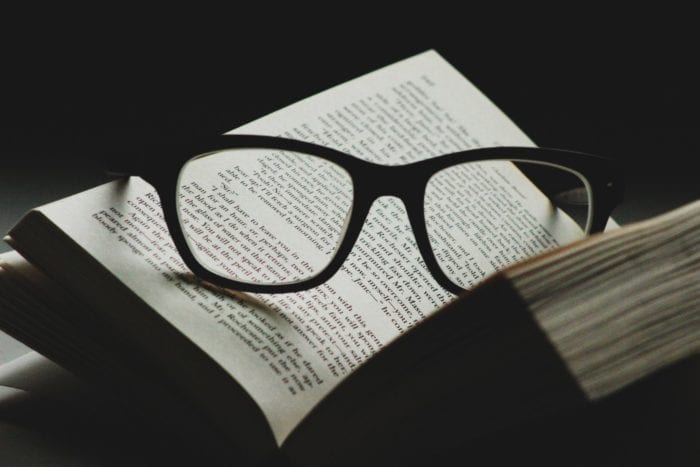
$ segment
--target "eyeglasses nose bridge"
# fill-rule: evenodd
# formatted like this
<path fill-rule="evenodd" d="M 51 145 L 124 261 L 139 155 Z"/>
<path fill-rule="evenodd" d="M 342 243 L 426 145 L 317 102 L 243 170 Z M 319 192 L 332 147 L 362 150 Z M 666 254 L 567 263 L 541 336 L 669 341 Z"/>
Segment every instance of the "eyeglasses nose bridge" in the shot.
<path fill-rule="evenodd" d="M 366 173 L 371 173 L 371 179 L 366 181 L 367 185 L 372 187 L 373 194 L 377 197 L 382 196 L 394 196 L 405 200 L 412 197 L 423 189 L 425 183 L 424 174 L 413 165 L 403 165 L 393 166 L 379 165 Z"/>

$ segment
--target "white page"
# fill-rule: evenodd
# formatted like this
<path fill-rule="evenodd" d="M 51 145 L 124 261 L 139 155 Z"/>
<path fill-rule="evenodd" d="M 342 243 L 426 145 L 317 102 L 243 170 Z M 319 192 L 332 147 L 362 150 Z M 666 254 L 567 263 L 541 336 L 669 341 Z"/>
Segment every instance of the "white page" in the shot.
<path fill-rule="evenodd" d="M 10 362 L 26 354 L 32 352 L 30 348 L 0 330 L 0 368 L 6 363 Z"/>
<path fill-rule="evenodd" d="M 280 444 L 315 404 L 367 358 L 452 297 L 434 282 L 421 261 L 400 203 L 384 197 L 376 203 L 361 236 L 345 266 L 331 281 L 316 289 L 294 294 L 256 296 L 271 309 L 266 309 L 210 291 L 182 279 L 178 274 L 187 271 L 168 238 L 153 188 L 136 177 L 127 184 L 111 183 L 44 207 L 42 211 L 167 320 L 181 330 L 240 382 L 262 408 Z M 236 130 L 243 133 L 258 133 L 321 140 L 353 154 L 387 164 L 398 164 L 457 150 L 490 145 L 532 145 L 531 141 L 498 109 L 434 51 L 429 51 L 362 77 L 302 101 Z M 391 117 L 392 108 L 400 113 L 401 100 L 408 102 L 412 93 L 419 97 L 413 121 Z M 346 117 L 361 110 L 358 105 L 372 106 L 378 112 L 368 125 Z M 488 264 L 481 264 L 475 273 L 475 280 L 488 273 Z M 396 232 L 396 238 L 378 236 L 379 232 Z M 570 234 L 564 227 L 562 241 Z"/>

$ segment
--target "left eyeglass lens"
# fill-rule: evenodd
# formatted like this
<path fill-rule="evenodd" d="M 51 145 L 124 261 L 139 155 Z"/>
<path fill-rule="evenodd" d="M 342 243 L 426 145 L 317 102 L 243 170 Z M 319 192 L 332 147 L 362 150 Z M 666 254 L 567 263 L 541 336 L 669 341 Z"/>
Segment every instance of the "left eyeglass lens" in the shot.
<path fill-rule="evenodd" d="M 177 207 L 179 220 L 190 250 L 201 265 L 215 274 L 244 283 L 277 285 L 295 283 L 313 278 L 329 264 L 344 236 L 353 203 L 353 185 L 351 177 L 341 166 L 320 157 L 302 153 L 261 148 L 239 148 L 216 151 L 195 157 L 184 165 L 178 179 Z"/>
<path fill-rule="evenodd" d="M 581 239 L 587 234 L 590 226 L 592 196 L 589 183 L 581 174 L 565 167 L 534 161 L 519 161 L 514 159 L 470 162 L 450 166 L 434 174 L 427 183 L 424 202 L 425 220 L 431 246 L 438 264 L 447 278 L 460 287 L 469 288 L 492 272 L 551 248 Z"/>

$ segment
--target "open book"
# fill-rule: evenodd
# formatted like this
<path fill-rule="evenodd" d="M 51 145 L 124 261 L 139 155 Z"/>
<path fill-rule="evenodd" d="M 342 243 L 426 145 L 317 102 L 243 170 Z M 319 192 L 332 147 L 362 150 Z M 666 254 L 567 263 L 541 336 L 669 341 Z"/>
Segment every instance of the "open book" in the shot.
<path fill-rule="evenodd" d="M 290 294 L 243 294 L 210 287 L 192 278 L 171 244 L 154 190 L 140 178 L 115 181 L 35 209 L 21 219 L 6 239 L 29 263 L 14 255 L 4 258 L 2 280 L 4 303 L 0 325 L 12 334 L 76 373 L 113 388 L 127 400 L 140 400 L 149 420 L 178 425 L 178 430 L 217 453 L 227 452 L 241 462 L 255 462 L 281 450 L 302 463 L 332 463 L 331 454 L 343 458 L 355 443 L 363 443 L 363 426 L 391 423 L 375 404 L 371 414 L 362 404 L 371 398 L 371 376 L 361 390 L 339 390 L 359 375 L 377 374 L 357 371 L 371 361 L 393 361 L 389 351 L 401 336 L 414 336 L 428 319 L 455 297 L 432 280 L 416 248 L 400 201 L 383 197 L 375 203 L 355 248 L 344 266 L 328 283 L 308 291 Z M 534 146 L 507 117 L 435 51 L 427 51 L 316 95 L 234 130 L 238 133 L 276 135 L 321 143 L 362 158 L 388 164 L 402 164 L 445 153 L 485 146 Z M 475 245 L 473 285 L 495 272 L 492 248 Z M 560 224 L 547 225 L 543 249 L 567 242 L 572 225 L 563 217 Z M 515 178 L 502 185 L 528 193 L 532 190 L 525 181 Z M 542 198 L 524 195 L 525 209 L 536 213 Z M 364 418 L 341 429 L 350 407 Z M 437 352 L 436 348 L 416 347 L 405 358 L 420 358 L 419 352 Z M 418 403 L 407 396 L 405 410 Z M 437 381 L 430 397 L 440 397 Z M 530 243 L 541 231 L 532 227 Z M 493 190 L 504 189 L 495 179 Z"/>

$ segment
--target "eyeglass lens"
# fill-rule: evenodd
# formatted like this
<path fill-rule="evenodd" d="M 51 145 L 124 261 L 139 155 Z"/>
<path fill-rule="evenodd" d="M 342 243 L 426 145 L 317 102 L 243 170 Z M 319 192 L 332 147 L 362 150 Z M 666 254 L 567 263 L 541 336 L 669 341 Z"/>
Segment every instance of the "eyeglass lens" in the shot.
<path fill-rule="evenodd" d="M 352 207 L 353 185 L 351 177 L 342 167 L 316 156 L 295 152 L 253 148 L 226 150 L 203 155 L 189 161 L 181 171 L 178 183 L 178 215 L 190 248 L 199 263 L 212 272 L 241 282 L 259 284 L 288 284 L 310 279 L 323 270 L 333 258 L 345 232 Z"/>
<path fill-rule="evenodd" d="M 533 162 L 516 162 L 498 160 L 465 163 L 452 166 L 438 172 L 431 177 L 427 185 L 424 203 L 425 220 L 431 246 L 441 269 L 452 282 L 465 288 L 471 287 L 489 273 L 553 247 L 581 239 L 587 230 L 591 194 L 585 179 L 577 173 L 558 166 Z"/>

